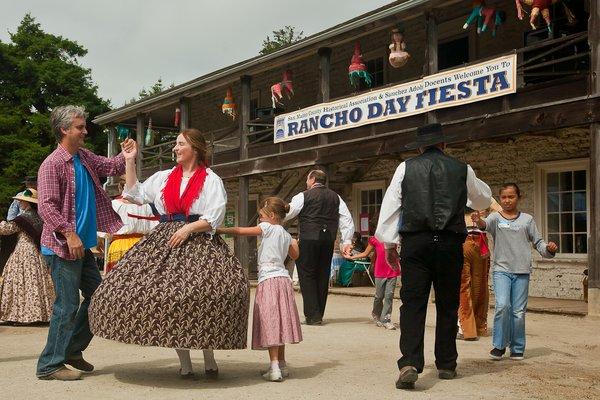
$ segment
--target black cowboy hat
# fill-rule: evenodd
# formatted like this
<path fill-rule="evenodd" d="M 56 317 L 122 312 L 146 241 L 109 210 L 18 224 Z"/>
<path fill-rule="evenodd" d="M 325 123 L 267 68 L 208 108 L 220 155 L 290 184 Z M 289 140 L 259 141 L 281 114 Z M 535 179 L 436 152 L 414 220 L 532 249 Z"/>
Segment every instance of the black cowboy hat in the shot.
<path fill-rule="evenodd" d="M 450 136 L 444 135 L 441 123 L 431 123 L 418 128 L 417 131 L 417 140 L 406 145 L 405 147 L 408 149 L 414 149 L 422 147 L 426 147 L 446 142 L 450 139 L 456 138 L 454 136 Z"/>

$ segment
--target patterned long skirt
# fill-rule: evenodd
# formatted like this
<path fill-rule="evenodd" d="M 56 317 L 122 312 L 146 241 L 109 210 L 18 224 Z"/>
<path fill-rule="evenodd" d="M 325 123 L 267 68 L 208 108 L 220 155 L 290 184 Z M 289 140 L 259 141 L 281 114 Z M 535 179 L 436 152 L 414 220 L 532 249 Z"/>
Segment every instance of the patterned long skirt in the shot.
<path fill-rule="evenodd" d="M 246 349 L 249 305 L 249 284 L 241 266 L 224 241 L 217 234 L 211 238 L 209 234 L 193 233 L 180 247 L 168 248 L 167 241 L 182 226 L 183 222 L 169 222 L 160 224 L 126 253 L 94 293 L 89 310 L 89 319 L 92 332 L 101 337 L 125 343 L 160 347 L 194 349 Z"/>

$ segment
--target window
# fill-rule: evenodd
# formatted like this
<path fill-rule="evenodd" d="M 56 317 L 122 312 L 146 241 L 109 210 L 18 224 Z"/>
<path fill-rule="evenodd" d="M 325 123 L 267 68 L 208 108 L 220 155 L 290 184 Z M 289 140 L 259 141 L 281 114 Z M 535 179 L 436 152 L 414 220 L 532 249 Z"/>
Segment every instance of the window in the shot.
<path fill-rule="evenodd" d="M 461 65 L 469 62 L 469 40 L 467 36 L 438 44 L 438 70 L 442 70 Z"/>
<path fill-rule="evenodd" d="M 541 224 L 544 238 L 557 244 L 559 248 L 559 253 L 568 255 L 587 254 L 589 207 L 589 171 L 587 159 L 552 163 L 538 164 L 539 196 L 543 220 Z"/>
<path fill-rule="evenodd" d="M 385 181 L 372 181 L 370 182 L 362 182 L 353 184 L 352 212 L 355 223 L 355 227 L 356 231 L 361 231 L 360 227 L 361 221 L 360 215 L 368 214 L 369 231 L 376 228 L 377 220 L 385 191 Z M 369 236 L 363 234 L 363 236 Z"/>
<path fill-rule="evenodd" d="M 372 77 L 372 83 L 371 88 L 376 88 L 384 85 L 385 81 L 384 76 L 384 62 L 382 57 L 372 59 L 366 62 L 367 71 L 368 70 Z"/>

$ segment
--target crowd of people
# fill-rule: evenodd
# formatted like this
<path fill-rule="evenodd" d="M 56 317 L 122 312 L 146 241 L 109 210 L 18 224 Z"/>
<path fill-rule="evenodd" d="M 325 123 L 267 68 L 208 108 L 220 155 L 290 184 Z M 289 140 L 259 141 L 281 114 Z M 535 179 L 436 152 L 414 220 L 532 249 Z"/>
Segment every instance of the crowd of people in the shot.
<path fill-rule="evenodd" d="M 269 365 L 261 374 L 267 381 L 280 382 L 290 375 L 284 346 L 302 342 L 303 333 L 286 259 L 296 260 L 306 325 L 322 325 L 325 315 L 336 237 L 341 236 L 340 254 L 350 263 L 368 258 L 373 267 L 375 291 L 371 316 L 376 325 L 395 331 L 392 315 L 394 294 L 400 278 L 400 349 L 398 389 L 412 389 L 425 365 L 424 348 L 425 320 L 432 286 L 435 292 L 436 323 L 435 338 L 435 363 L 440 380 L 456 377 L 457 357 L 456 339 L 474 340 L 487 335 L 488 275 L 491 263 L 496 306 L 490 359 L 501 360 L 508 347 L 513 361 L 525 358 L 525 314 L 531 265 L 531 243 L 543 257 L 553 257 L 557 244 L 543 242 L 531 215 L 519 211 L 520 189 L 515 183 L 502 184 L 497 204 L 488 185 L 478 179 L 470 166 L 444 153 L 446 138 L 439 123 L 419 128 L 416 142 L 407 145 L 421 154 L 399 164 L 390 182 L 367 244 L 361 247 L 349 209 L 341 197 L 327 186 L 327 174 L 317 168 L 307 174 L 306 189 L 288 202 L 273 196 L 261 201 L 258 226 L 222 228 L 228 196 L 221 178 L 209 167 L 206 143 L 200 131 L 190 128 L 179 133 L 173 150 L 177 166 L 157 173 L 140 183 L 136 174 L 137 143 L 129 138 L 121 144 L 122 151 L 112 159 L 95 154 L 84 147 L 87 113 L 79 106 L 56 107 L 49 118 L 59 146 L 41 164 L 37 177 L 27 177 L 25 190 L 17 194 L 0 229 L 5 260 L 0 290 L 0 322 L 49 322 L 48 339 L 38 361 L 36 374 L 39 379 L 76 380 L 95 367 L 82 356 L 94 335 L 123 343 L 174 348 L 180 362 L 180 378 L 198 379 L 191 362 L 190 349 L 202 350 L 206 377 L 217 378 L 219 372 L 213 350 L 246 348 L 250 292 L 249 283 L 241 265 L 220 235 L 259 236 L 258 283 L 254 299 L 251 348 L 268 351 Z M 103 280 L 91 251 L 97 244 L 99 231 L 111 238 Z M 111 200 L 100 184 L 101 177 L 122 176 L 120 197 Z M 297 217 L 299 231 L 298 240 L 291 237 L 284 225 Z"/>

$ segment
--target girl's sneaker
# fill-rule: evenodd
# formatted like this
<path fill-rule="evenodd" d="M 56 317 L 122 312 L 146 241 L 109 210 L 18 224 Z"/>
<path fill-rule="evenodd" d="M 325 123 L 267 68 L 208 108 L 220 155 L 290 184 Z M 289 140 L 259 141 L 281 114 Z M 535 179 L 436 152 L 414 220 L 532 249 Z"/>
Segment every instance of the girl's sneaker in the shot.
<path fill-rule="evenodd" d="M 500 349 L 494 348 L 490 351 L 489 355 L 491 359 L 496 361 L 501 360 L 503 356 L 505 353 L 506 349 Z"/>
<path fill-rule="evenodd" d="M 287 366 L 283 367 L 280 367 L 281 374 L 283 378 L 288 378 L 289 376 L 289 370 Z M 269 369 L 265 369 L 267 370 L 263 370 L 259 373 L 264 376 L 266 374 L 271 370 Z"/>
<path fill-rule="evenodd" d="M 383 323 L 383 327 L 384 327 L 388 330 L 396 330 L 396 326 L 390 321 Z"/>
<path fill-rule="evenodd" d="M 274 369 L 269 369 L 266 373 L 262 375 L 265 380 L 273 382 L 282 382 L 283 380 L 282 372 L 280 369 L 272 370 Z"/>

